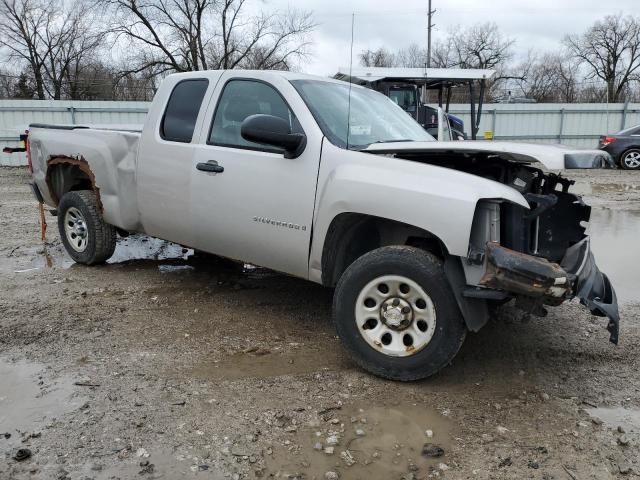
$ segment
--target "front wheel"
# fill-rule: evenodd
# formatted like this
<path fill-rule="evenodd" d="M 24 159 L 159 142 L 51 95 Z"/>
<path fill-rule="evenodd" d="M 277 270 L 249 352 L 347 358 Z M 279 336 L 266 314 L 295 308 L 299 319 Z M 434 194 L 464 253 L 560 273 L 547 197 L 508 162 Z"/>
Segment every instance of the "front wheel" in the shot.
<path fill-rule="evenodd" d="M 620 163 L 623 169 L 636 170 L 640 169 L 640 149 L 631 149 L 624 152 L 621 156 Z"/>
<path fill-rule="evenodd" d="M 62 198 L 58 207 L 58 226 L 60 235 L 66 250 L 75 262 L 88 265 L 92 265 L 105 262 L 113 254 L 116 244 L 116 231 L 113 226 L 105 222 L 99 209 L 95 192 L 88 190 L 67 192 Z"/>
<path fill-rule="evenodd" d="M 334 298 L 334 319 L 338 335 L 353 358 L 361 367 L 376 375 L 394 380 L 407 381 L 422 379 L 434 374 L 450 363 L 458 351 L 466 335 L 466 327 L 453 293 L 445 275 L 441 261 L 431 253 L 413 247 L 392 246 L 377 249 L 362 256 L 346 269 L 337 286 Z"/>

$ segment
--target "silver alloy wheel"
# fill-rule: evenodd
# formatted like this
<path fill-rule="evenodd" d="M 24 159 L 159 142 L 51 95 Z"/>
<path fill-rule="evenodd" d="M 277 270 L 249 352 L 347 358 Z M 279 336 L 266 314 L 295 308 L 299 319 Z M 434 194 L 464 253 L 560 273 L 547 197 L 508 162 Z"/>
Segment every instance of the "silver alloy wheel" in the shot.
<path fill-rule="evenodd" d="M 66 211 L 64 221 L 65 231 L 68 242 L 73 249 L 78 252 L 82 252 L 86 249 L 88 241 L 88 233 L 86 221 L 80 210 L 74 207 L 71 207 Z"/>
<path fill-rule="evenodd" d="M 436 313 L 432 300 L 417 283 L 407 277 L 396 275 L 384 275 L 371 281 L 363 288 L 358 296 L 355 307 L 355 318 L 359 332 L 369 345 L 383 354 L 395 357 L 403 357 L 415 354 L 429 344 L 435 331 L 436 321 Z"/>
<path fill-rule="evenodd" d="M 640 152 L 638 151 L 631 151 L 626 154 L 623 160 L 624 163 L 626 167 L 632 169 L 639 168 L 640 166 Z"/>

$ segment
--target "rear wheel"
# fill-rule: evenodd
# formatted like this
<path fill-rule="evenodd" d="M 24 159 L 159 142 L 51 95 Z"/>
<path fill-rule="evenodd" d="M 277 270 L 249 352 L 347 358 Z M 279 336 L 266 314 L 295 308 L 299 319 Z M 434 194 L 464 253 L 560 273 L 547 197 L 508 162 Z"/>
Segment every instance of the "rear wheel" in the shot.
<path fill-rule="evenodd" d="M 623 169 L 634 170 L 640 169 L 640 149 L 630 149 L 623 153 L 620 158 L 620 164 Z"/>
<path fill-rule="evenodd" d="M 60 236 L 68 253 L 76 262 L 88 265 L 96 264 L 105 262 L 114 253 L 116 242 L 116 228 L 105 222 L 99 209 L 95 192 L 88 190 L 66 192 L 59 203 L 57 217 Z"/>
<path fill-rule="evenodd" d="M 396 380 L 407 381 L 425 378 L 436 373 L 450 362 L 458 351 L 466 335 L 466 327 L 442 267 L 442 262 L 432 254 L 416 248 L 403 246 L 381 247 L 357 259 L 344 273 L 337 286 L 334 298 L 334 319 L 339 336 L 355 361 L 365 369 L 379 376 Z"/>

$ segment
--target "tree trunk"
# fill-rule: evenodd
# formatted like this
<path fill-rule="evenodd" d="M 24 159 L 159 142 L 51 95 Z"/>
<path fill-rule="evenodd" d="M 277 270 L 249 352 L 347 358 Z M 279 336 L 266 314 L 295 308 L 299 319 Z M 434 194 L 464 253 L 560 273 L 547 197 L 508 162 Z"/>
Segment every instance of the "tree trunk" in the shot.
<path fill-rule="evenodd" d="M 36 85 L 36 92 L 39 100 L 45 100 L 45 96 L 44 83 L 42 74 L 38 68 L 34 72 L 34 77 Z"/>
<path fill-rule="evenodd" d="M 609 103 L 616 103 L 618 99 L 618 96 L 615 87 L 615 78 L 611 78 L 607 80 L 607 98 Z"/>

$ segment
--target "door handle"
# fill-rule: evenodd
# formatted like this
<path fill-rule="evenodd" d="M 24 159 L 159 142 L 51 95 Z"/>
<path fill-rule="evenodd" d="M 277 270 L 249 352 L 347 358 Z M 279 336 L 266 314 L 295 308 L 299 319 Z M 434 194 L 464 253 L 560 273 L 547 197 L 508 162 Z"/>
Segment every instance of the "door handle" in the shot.
<path fill-rule="evenodd" d="M 217 161 L 213 160 L 211 160 L 207 162 L 201 162 L 196 165 L 196 169 L 202 171 L 216 173 L 220 173 L 224 172 L 224 167 L 218 165 Z"/>

